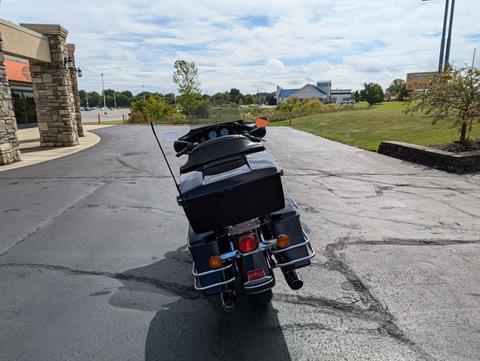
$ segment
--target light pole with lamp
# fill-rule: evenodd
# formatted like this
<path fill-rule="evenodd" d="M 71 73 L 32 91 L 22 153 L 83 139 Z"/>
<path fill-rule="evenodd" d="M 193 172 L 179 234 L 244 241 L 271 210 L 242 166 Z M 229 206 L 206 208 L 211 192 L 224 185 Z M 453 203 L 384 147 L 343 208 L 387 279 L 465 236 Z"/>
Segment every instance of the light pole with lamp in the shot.
<path fill-rule="evenodd" d="M 101 74 L 102 87 L 103 103 L 103 108 L 106 109 L 106 100 L 105 96 L 104 81 L 104 76 L 102 72 Z"/>

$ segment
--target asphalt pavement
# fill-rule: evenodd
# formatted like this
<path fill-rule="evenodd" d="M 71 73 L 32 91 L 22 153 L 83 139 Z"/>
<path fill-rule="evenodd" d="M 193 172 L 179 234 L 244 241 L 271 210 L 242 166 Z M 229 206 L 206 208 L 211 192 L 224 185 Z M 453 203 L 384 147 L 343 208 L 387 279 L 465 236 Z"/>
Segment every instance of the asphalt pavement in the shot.
<path fill-rule="evenodd" d="M 0 360 L 9 360 L 435 360 L 480 360 L 480 175 L 456 175 L 430 169 L 327 140 L 288 128 L 268 128 L 265 143 L 285 170 L 284 187 L 296 199 L 318 255 L 312 265 L 299 272 L 306 285 L 299 291 L 291 291 L 278 272 L 272 305 L 265 311 L 256 310 L 243 299 L 235 313 L 223 314 L 216 299 L 204 298 L 192 289 L 191 260 L 185 245 L 186 220 L 175 200 L 175 188 L 148 126 L 120 126 L 94 130 L 103 141 L 84 151 L 44 163 L 0 173 Z M 175 169 L 185 160 L 174 157 L 171 144 L 165 144 Z M 159 127 L 159 134 L 173 127 Z M 181 135 L 188 128 L 175 127 Z"/>

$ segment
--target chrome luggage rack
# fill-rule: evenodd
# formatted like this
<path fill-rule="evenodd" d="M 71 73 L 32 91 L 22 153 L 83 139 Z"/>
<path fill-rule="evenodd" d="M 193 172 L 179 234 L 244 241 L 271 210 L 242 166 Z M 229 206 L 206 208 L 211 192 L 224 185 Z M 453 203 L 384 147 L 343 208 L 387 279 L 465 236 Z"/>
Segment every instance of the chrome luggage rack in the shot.
<path fill-rule="evenodd" d="M 194 288 L 199 291 L 202 291 L 229 284 L 236 280 L 235 276 L 224 281 L 205 286 L 201 286 L 200 277 L 211 275 L 220 272 L 224 272 L 233 268 L 235 259 L 241 258 L 252 254 L 266 251 L 270 251 L 275 256 L 294 249 L 305 246 L 307 247 L 308 255 L 291 261 L 280 263 L 276 262 L 275 267 L 279 267 L 281 268 L 293 265 L 313 258 L 316 254 L 311 245 L 310 240 L 306 232 L 302 229 L 304 238 L 304 242 L 292 245 L 283 249 L 274 249 L 277 244 L 277 237 L 266 241 L 260 231 L 261 240 L 256 250 L 246 253 L 242 253 L 237 250 L 230 251 L 220 255 L 223 262 L 231 262 L 220 269 L 215 269 L 203 272 L 197 272 L 194 261 L 192 268 L 192 274 L 194 278 Z M 269 278 L 266 283 L 262 283 L 254 286 L 255 288 L 263 286 L 267 283 L 271 283 L 271 279 Z"/>

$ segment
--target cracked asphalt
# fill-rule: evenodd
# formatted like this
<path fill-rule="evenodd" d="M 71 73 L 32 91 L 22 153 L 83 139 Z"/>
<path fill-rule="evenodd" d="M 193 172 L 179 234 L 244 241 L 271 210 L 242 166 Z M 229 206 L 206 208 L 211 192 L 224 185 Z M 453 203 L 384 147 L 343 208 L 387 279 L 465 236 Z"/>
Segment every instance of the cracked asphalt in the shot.
<path fill-rule="evenodd" d="M 257 311 L 243 298 L 234 314 L 222 314 L 216 299 L 204 298 L 192 289 L 189 254 L 185 247 L 186 219 L 175 201 L 175 189 L 148 127 L 139 126 L 105 128 L 95 131 L 103 140 L 96 146 L 76 154 L 42 164 L 0 173 L 0 360 L 480 360 L 480 175 L 453 175 L 347 146 L 289 128 L 268 128 L 266 145 L 285 169 L 284 186 L 298 203 L 317 254 L 312 266 L 299 271 L 306 285 L 299 291 L 291 291 L 278 273 L 272 306 L 264 312 Z M 167 144 L 168 154 L 176 169 L 184 160 L 173 157 L 171 145 Z M 172 129 L 163 126 L 158 133 Z M 186 127 L 176 127 L 180 134 Z"/>

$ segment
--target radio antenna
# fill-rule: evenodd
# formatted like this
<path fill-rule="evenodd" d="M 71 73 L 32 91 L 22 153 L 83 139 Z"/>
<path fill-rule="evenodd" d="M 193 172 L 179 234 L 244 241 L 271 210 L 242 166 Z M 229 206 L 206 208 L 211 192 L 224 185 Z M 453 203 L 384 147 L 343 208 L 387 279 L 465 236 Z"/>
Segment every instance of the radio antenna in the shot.
<path fill-rule="evenodd" d="M 172 178 L 174 182 L 178 192 L 183 204 L 185 204 L 183 195 L 177 182 L 172 170 L 165 153 L 157 135 L 152 121 L 148 118 L 149 125 L 150 123 L 151 128 L 159 147 L 161 151 L 168 168 Z"/>

